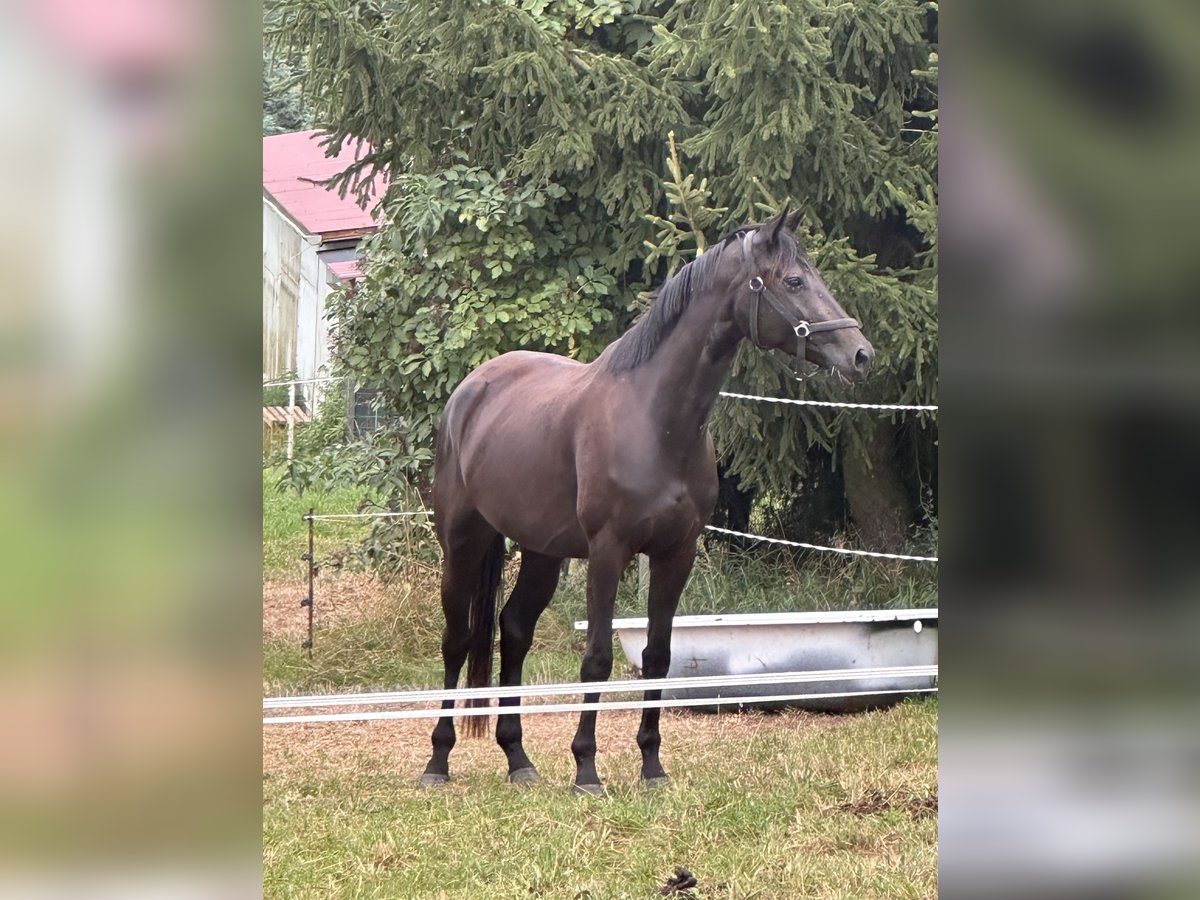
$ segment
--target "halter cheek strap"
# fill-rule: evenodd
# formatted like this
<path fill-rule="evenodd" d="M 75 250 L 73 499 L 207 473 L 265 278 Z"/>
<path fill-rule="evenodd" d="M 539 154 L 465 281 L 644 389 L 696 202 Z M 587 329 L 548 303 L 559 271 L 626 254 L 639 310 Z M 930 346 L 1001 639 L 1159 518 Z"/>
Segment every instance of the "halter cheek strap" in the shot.
<path fill-rule="evenodd" d="M 801 360 L 805 359 L 807 339 L 811 334 L 860 326 L 857 320 L 848 317 L 812 323 L 805 320 L 797 308 L 780 300 L 774 293 L 768 290 L 761 276 L 756 275 L 747 283 L 751 294 L 751 306 L 749 320 L 750 340 L 761 349 L 766 349 L 759 338 L 760 299 L 765 299 L 768 306 L 788 324 L 796 338 L 795 350 L 792 355 Z M 754 264 L 750 243 L 754 239 L 751 233 L 743 238 L 743 254 Z"/>

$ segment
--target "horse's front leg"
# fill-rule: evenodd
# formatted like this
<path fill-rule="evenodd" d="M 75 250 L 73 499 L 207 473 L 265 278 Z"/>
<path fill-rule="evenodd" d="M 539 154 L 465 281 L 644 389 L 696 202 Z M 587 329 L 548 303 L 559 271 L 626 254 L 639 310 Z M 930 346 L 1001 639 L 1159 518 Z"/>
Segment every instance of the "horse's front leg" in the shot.
<path fill-rule="evenodd" d="M 611 673 L 613 659 L 612 644 L 612 624 L 617 588 L 622 573 L 632 557 L 632 553 L 625 548 L 593 544 L 589 549 L 587 602 L 588 625 L 586 646 L 581 669 L 581 682 L 606 681 Z M 578 767 L 573 789 L 575 793 L 602 795 L 604 790 L 595 766 L 596 747 L 595 734 L 596 711 L 591 710 L 582 712 L 579 726 L 571 746 Z M 599 693 L 584 693 L 584 702 L 593 703 L 600 699 Z"/>
<path fill-rule="evenodd" d="M 678 553 L 665 557 L 651 557 L 650 562 L 650 581 L 648 603 L 648 632 L 647 643 L 642 655 L 642 674 L 647 679 L 666 677 L 671 658 L 671 638 L 673 619 L 684 587 L 692 569 L 697 546 L 693 539 Z M 669 779 L 660 762 L 660 708 L 644 708 L 637 738 L 643 760 L 641 777 L 644 785 L 652 787 L 666 784 Z M 645 690 L 644 698 L 649 702 L 661 699 L 661 689 Z"/>

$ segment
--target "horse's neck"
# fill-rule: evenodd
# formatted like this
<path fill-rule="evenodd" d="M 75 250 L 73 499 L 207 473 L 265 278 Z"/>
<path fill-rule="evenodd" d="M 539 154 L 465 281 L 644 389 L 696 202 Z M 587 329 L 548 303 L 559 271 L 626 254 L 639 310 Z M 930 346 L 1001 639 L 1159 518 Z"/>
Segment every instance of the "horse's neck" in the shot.
<path fill-rule="evenodd" d="M 713 405 L 731 367 L 741 336 L 733 321 L 731 290 L 722 285 L 693 298 L 676 325 L 651 358 L 631 373 L 650 399 L 654 420 L 661 424 L 663 431 L 686 441 L 692 440 L 705 428 Z"/>

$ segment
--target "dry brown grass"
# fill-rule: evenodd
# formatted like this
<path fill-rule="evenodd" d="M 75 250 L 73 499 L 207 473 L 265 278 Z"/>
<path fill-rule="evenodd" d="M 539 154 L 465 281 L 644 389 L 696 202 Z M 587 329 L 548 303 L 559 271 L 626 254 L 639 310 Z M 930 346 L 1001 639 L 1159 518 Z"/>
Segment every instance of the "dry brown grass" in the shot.
<path fill-rule="evenodd" d="M 322 723 L 270 726 L 263 731 L 263 771 L 273 775 L 349 775 L 385 771 L 412 772 L 414 778 L 423 769 L 430 750 L 429 736 L 435 720 L 398 720 L 352 723 Z M 848 719 L 796 710 L 773 713 L 748 712 L 738 715 L 702 715 L 684 711 L 664 710 L 662 714 L 663 751 L 667 755 L 673 746 L 687 744 L 690 757 L 701 763 L 707 754 L 726 753 L 727 739 L 748 740 L 759 735 L 836 727 Z M 539 755 L 566 755 L 578 724 L 577 715 L 527 715 L 522 718 L 526 748 Z M 488 737 L 470 740 L 460 735 L 451 760 L 455 771 L 503 772 L 504 757 L 492 738 L 495 719 L 490 717 Z M 597 716 L 596 738 L 602 750 L 636 751 L 634 740 L 640 712 L 620 709 Z"/>
<path fill-rule="evenodd" d="M 424 569 L 416 569 L 387 583 L 371 573 L 329 570 L 319 571 L 314 582 L 314 621 L 320 626 L 362 621 L 392 619 L 399 615 L 417 615 L 426 620 L 430 609 L 437 609 L 437 576 Z M 302 576 L 266 580 L 263 584 L 263 634 L 265 639 L 301 637 L 307 631 L 307 612 L 300 604 L 307 593 L 307 582 Z"/>

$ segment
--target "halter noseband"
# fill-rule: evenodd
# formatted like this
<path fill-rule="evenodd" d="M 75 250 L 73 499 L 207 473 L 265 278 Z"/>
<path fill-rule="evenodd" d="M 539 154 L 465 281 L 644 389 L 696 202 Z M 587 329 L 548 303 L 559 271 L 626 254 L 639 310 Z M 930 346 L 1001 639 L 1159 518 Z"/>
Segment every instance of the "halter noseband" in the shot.
<path fill-rule="evenodd" d="M 848 317 L 811 323 L 801 318 L 800 311 L 789 304 L 784 303 L 774 294 L 766 289 L 762 276 L 756 275 L 750 279 L 748 286 L 752 294 L 750 317 L 750 338 L 753 344 L 761 349 L 767 349 L 759 340 L 758 331 L 760 313 L 759 300 L 764 298 L 770 308 L 786 321 L 796 337 L 796 350 L 792 355 L 803 361 L 805 357 L 807 339 L 811 334 L 860 326 L 857 320 Z M 742 238 L 742 254 L 754 265 L 751 243 L 753 239 L 753 231 Z"/>

